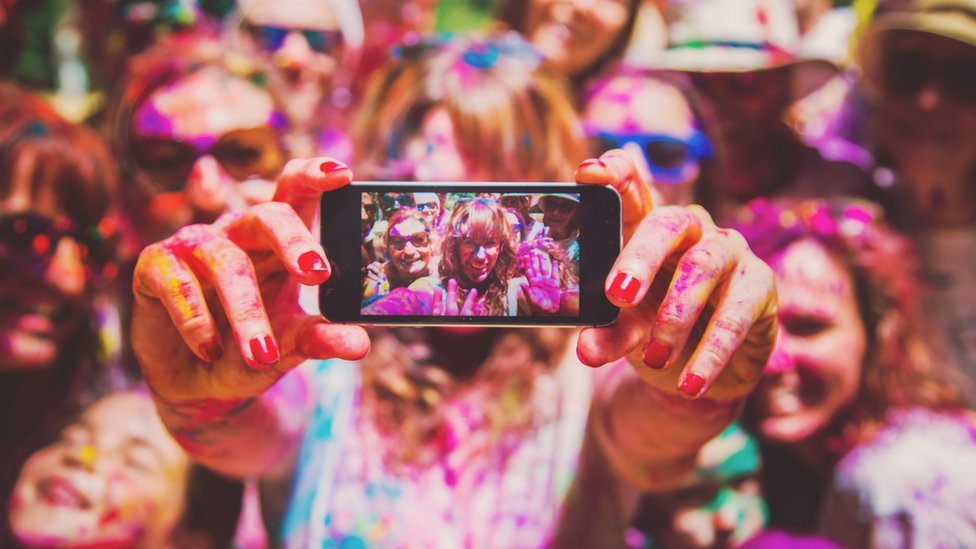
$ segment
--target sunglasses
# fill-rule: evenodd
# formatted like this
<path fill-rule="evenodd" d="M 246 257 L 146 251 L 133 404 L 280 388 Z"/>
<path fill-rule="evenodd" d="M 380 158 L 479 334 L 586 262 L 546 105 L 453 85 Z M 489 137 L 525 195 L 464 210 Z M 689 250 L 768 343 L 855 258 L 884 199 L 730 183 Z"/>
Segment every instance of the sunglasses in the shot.
<path fill-rule="evenodd" d="M 275 179 L 285 163 L 287 156 L 281 144 L 277 131 L 269 127 L 251 129 L 236 130 L 223 134 L 210 148 L 202 149 L 182 141 L 153 137 L 137 137 L 133 140 L 132 151 L 135 162 L 143 173 L 143 179 L 148 182 L 153 194 L 183 191 L 194 164 L 202 156 L 211 155 L 231 177 L 240 182 L 252 178 Z"/>
<path fill-rule="evenodd" d="M 426 202 L 424 203 L 418 203 L 416 206 L 417 210 L 422 213 L 427 211 L 431 211 L 436 209 L 440 204 L 436 202 Z"/>
<path fill-rule="evenodd" d="M 343 43 L 342 31 L 336 30 L 319 30 L 301 29 L 264 25 L 246 24 L 246 28 L 262 49 L 270 53 L 278 51 L 283 45 L 285 40 L 290 33 L 297 32 L 303 36 L 311 50 L 328 55 L 333 54 Z"/>
<path fill-rule="evenodd" d="M 388 239 L 388 243 L 391 249 L 399 250 L 404 250 L 408 242 L 415 248 L 427 248 L 430 243 L 430 236 L 426 233 L 423 232 L 419 233 L 415 233 L 408 238 L 403 236 L 390 236 Z"/>
<path fill-rule="evenodd" d="M 713 153 L 711 145 L 707 137 L 700 130 L 695 130 L 687 140 L 667 135 L 648 133 L 614 133 L 601 131 L 589 132 L 590 137 L 598 140 L 598 146 L 602 152 L 621 147 L 628 143 L 634 143 L 640 146 L 649 167 L 655 183 L 670 184 L 678 184 L 684 180 L 684 169 L 691 164 L 696 164 L 703 159 L 711 157 Z"/>
<path fill-rule="evenodd" d="M 385 194 L 380 197 L 380 204 L 382 209 L 387 212 L 403 208 L 415 208 L 415 201 L 412 195 L 406 194 L 392 195 L 394 194 Z"/>
<path fill-rule="evenodd" d="M 948 99 L 959 104 L 976 104 L 976 60 L 968 59 L 952 62 L 940 63 L 923 54 L 914 52 L 900 52 L 888 55 L 882 62 L 881 71 L 881 83 L 885 94 L 904 98 L 916 96 L 934 82 L 938 84 L 940 92 Z"/>
<path fill-rule="evenodd" d="M 88 280 L 104 282 L 112 280 L 118 272 L 115 255 L 118 234 L 110 224 L 103 223 L 101 227 L 82 228 L 67 220 L 57 222 L 45 216 L 31 212 L 0 214 L 0 272 L 18 272 L 29 276 L 42 277 L 48 269 L 62 238 L 69 237 L 77 242 Z"/>
<path fill-rule="evenodd" d="M 554 213 L 558 212 L 564 214 L 571 214 L 577 209 L 578 203 L 569 200 L 548 198 L 543 201 L 542 208 L 544 212 L 550 212 Z"/>

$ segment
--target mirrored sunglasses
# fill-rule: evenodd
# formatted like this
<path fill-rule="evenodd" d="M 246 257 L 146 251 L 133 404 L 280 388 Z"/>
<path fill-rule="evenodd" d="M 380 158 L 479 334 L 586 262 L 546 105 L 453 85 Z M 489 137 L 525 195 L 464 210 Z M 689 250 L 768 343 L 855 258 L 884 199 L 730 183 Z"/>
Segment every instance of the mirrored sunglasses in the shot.
<path fill-rule="evenodd" d="M 422 232 L 408 236 L 410 238 L 403 236 L 390 236 L 388 239 L 388 243 L 391 249 L 400 250 L 405 249 L 408 242 L 415 248 L 425 248 L 429 246 L 430 242 L 429 234 Z"/>
<path fill-rule="evenodd" d="M 698 164 L 701 160 L 712 157 L 713 153 L 711 144 L 707 137 L 700 130 L 695 130 L 688 138 L 679 138 L 669 135 L 650 133 L 616 133 L 601 131 L 592 131 L 587 134 L 597 140 L 600 152 L 622 147 L 628 143 L 634 143 L 641 148 L 655 182 L 663 184 L 677 184 L 683 181 L 686 167 L 691 164 Z"/>
<path fill-rule="evenodd" d="M 319 53 L 329 55 L 334 54 L 343 43 L 342 31 L 336 30 L 319 30 L 291 28 L 268 25 L 261 25 L 247 24 L 246 28 L 261 48 L 269 53 L 273 53 L 279 50 L 283 45 L 285 40 L 290 33 L 295 32 L 300 33 L 305 39 L 310 49 Z"/>

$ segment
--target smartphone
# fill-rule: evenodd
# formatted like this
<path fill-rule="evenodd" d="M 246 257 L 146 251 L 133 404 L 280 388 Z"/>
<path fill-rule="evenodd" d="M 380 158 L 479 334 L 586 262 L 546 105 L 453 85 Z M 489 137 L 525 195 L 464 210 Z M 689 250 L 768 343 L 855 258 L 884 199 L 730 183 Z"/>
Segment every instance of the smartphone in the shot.
<path fill-rule="evenodd" d="M 319 288 L 320 312 L 331 322 L 386 325 L 573 326 L 602 326 L 612 323 L 620 312 L 606 297 L 603 284 L 621 248 L 621 203 L 619 194 L 611 187 L 562 183 L 357 182 L 321 195 L 321 240 L 332 268 L 332 277 Z"/>

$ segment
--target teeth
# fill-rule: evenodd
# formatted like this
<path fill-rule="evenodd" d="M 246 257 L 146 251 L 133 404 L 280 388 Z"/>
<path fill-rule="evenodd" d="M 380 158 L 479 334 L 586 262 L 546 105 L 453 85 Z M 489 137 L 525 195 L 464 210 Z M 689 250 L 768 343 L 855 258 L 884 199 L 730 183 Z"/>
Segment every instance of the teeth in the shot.
<path fill-rule="evenodd" d="M 802 407 L 802 403 L 797 393 L 793 388 L 780 385 L 770 390 L 767 395 L 768 408 L 771 413 L 779 415 L 784 415 L 798 412 Z"/>

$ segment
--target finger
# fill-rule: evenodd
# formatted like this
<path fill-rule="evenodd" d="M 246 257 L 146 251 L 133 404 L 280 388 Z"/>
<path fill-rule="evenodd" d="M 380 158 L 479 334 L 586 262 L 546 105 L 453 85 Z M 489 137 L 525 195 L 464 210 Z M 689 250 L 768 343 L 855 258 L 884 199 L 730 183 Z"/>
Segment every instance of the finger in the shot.
<path fill-rule="evenodd" d="M 352 172 L 347 165 L 330 158 L 320 157 L 308 159 L 294 159 L 287 163 L 278 179 L 273 201 L 286 203 L 292 207 L 306 226 L 311 226 L 321 193 L 347 185 L 352 179 Z"/>
<path fill-rule="evenodd" d="M 445 312 L 444 308 L 445 302 L 444 294 L 444 290 L 440 288 L 435 287 L 433 295 L 433 303 L 432 307 L 434 316 L 444 316 Z"/>
<path fill-rule="evenodd" d="M 139 255 L 134 276 L 134 287 L 136 295 L 157 299 L 163 305 L 184 341 L 197 357 L 209 363 L 215 362 L 221 358 L 223 352 L 219 334 L 198 279 L 189 266 L 161 245 L 150 245 Z"/>
<path fill-rule="evenodd" d="M 671 255 L 688 248 L 702 238 L 702 220 L 689 208 L 667 206 L 658 208 L 649 214 L 640 225 L 632 238 L 620 253 L 605 282 L 606 295 L 616 306 L 629 307 L 641 303 L 648 289 L 664 263 Z"/>
<path fill-rule="evenodd" d="M 478 289 L 472 289 L 466 297 L 461 310 L 461 315 L 471 315 L 475 314 L 475 306 L 477 302 L 478 294 Z"/>
<path fill-rule="evenodd" d="M 647 324 L 638 312 L 625 310 L 620 315 L 615 323 L 607 327 L 597 328 L 584 328 L 580 334 L 577 346 L 577 354 L 581 362 L 586 365 L 595 367 L 615 361 L 625 356 L 638 347 L 645 338 Z"/>
<path fill-rule="evenodd" d="M 278 347 L 261 296 L 252 261 L 243 250 L 227 239 L 214 236 L 177 246 L 176 254 L 213 285 L 217 292 L 227 318 L 233 330 L 243 357 L 250 366 L 256 369 L 264 370 L 276 364 L 280 357 Z"/>
<path fill-rule="evenodd" d="M 244 213 L 235 217 L 226 229 L 228 238 L 242 248 L 250 250 L 271 250 L 282 262 L 286 269 L 297 277 L 305 285 L 319 285 L 329 278 L 331 270 L 325 256 L 324 250 L 290 205 L 280 202 L 271 202 L 252 207 Z"/>
<path fill-rule="evenodd" d="M 651 191 L 651 183 L 645 180 L 633 159 L 627 152 L 620 149 L 615 149 L 605 153 L 598 159 L 589 159 L 581 163 L 575 174 L 577 183 L 608 185 L 614 187 L 621 196 L 623 223 L 623 230 L 625 241 L 630 238 L 643 218 L 654 209 L 654 202 Z"/>
<path fill-rule="evenodd" d="M 327 359 L 336 358 L 346 360 L 357 360 L 362 358 L 370 351 L 370 340 L 366 331 L 359 326 L 334 324 L 322 321 L 321 317 L 309 317 L 309 323 L 298 335 L 296 347 L 303 357 L 307 359 Z"/>
<path fill-rule="evenodd" d="M 716 288 L 725 281 L 736 260 L 733 250 L 744 249 L 744 242 L 730 245 L 727 238 L 713 232 L 683 254 L 677 265 L 674 277 L 655 318 L 650 339 L 644 351 L 644 363 L 652 369 L 662 369 L 679 358 L 694 326 L 704 310 Z"/>
<path fill-rule="evenodd" d="M 552 274 L 552 262 L 548 254 L 541 254 L 538 261 L 539 263 L 539 271 L 542 277 L 546 279 L 550 279 Z"/>
<path fill-rule="evenodd" d="M 457 281 L 453 278 L 448 280 L 447 290 L 445 294 L 445 314 L 448 315 L 454 316 L 458 315 L 457 300 Z"/>
<path fill-rule="evenodd" d="M 679 379 L 678 390 L 683 395 L 694 399 L 707 392 L 721 374 L 727 377 L 723 385 L 736 396 L 742 396 L 748 392 L 761 374 L 767 358 L 772 349 L 776 327 L 775 294 L 772 271 L 764 264 L 757 260 L 746 269 L 736 271 L 731 278 L 725 292 L 710 320 L 700 343 L 684 368 Z M 742 364 L 752 365 L 751 368 L 726 368 L 737 352 L 744 353 Z M 750 344 L 742 344 L 750 336 Z"/>

